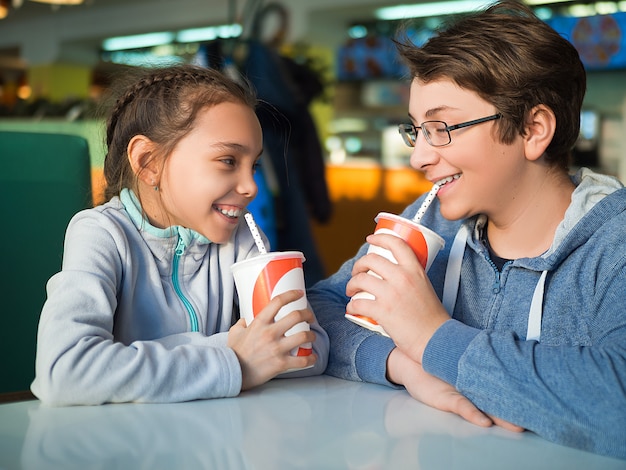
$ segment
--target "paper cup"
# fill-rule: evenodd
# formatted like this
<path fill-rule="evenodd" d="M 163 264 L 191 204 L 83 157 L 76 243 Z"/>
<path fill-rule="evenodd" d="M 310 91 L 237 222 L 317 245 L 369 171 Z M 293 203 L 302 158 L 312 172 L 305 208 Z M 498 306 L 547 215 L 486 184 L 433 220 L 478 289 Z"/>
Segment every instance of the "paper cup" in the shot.
<path fill-rule="evenodd" d="M 375 231 L 376 234 L 384 233 L 396 236 L 406 241 L 409 245 L 426 271 L 430 268 L 435 257 L 445 244 L 443 238 L 433 231 L 417 223 L 394 214 L 380 212 L 375 219 L 377 223 Z M 354 315 L 346 313 L 346 318 L 364 327 L 388 336 L 382 327 L 371 318 L 360 315 Z M 376 253 L 397 264 L 396 260 L 390 251 L 371 244 L 367 253 Z M 355 299 L 375 299 L 372 294 L 365 292 L 360 292 L 351 297 Z M 369 274 L 379 277 L 376 273 L 369 270 Z"/>
<path fill-rule="evenodd" d="M 274 252 L 263 254 L 235 263 L 231 267 L 238 293 L 240 312 L 248 326 L 269 302 L 274 297 L 289 290 L 301 290 L 306 293 L 303 268 L 304 254 L 296 251 Z M 303 297 L 282 307 L 275 316 L 276 322 L 293 311 L 308 308 L 306 294 Z M 293 356 L 307 356 L 312 354 L 312 347 L 311 343 L 306 343 L 290 351 Z M 285 336 L 310 329 L 308 322 L 300 322 L 286 332 Z"/>

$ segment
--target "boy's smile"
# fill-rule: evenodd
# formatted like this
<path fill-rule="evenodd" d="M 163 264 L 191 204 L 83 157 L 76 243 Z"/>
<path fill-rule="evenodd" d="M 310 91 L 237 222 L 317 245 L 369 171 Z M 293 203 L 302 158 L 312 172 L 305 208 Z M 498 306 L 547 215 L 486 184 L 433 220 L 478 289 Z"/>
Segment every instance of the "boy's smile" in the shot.
<path fill-rule="evenodd" d="M 427 179 L 442 186 L 437 195 L 440 201 L 442 215 L 451 220 L 472 216 L 479 213 L 495 213 L 505 208 L 505 202 L 515 198 L 515 182 L 523 172 L 523 150 L 517 141 L 510 145 L 501 144 L 496 136 L 497 120 L 450 131 L 451 142 L 445 146 L 435 147 L 426 142 L 423 133 L 419 132 L 411 158 L 411 166 L 424 173 Z M 449 79 L 442 79 L 425 83 L 415 79 L 411 86 L 409 113 L 414 125 L 431 120 L 443 121 L 449 126 L 496 113 L 493 105 L 484 100 L 474 92 L 461 88 Z"/>

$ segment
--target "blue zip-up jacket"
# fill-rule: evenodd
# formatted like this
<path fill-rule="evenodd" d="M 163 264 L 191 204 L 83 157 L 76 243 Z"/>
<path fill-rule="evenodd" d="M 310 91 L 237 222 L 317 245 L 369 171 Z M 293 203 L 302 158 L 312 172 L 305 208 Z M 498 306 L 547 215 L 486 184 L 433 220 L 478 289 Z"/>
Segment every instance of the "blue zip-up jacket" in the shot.
<path fill-rule="evenodd" d="M 136 197 L 128 190 L 123 190 L 120 197 L 98 207 L 80 212 L 70 221 L 66 234 L 62 270 L 51 278 L 47 285 L 48 296 L 43 308 L 39 325 L 36 360 L 36 376 L 31 388 L 34 394 L 44 402 L 55 405 L 99 404 L 109 402 L 174 402 L 238 395 L 241 388 L 241 368 L 234 351 L 227 346 L 227 331 L 238 319 L 234 281 L 230 268 L 233 263 L 256 255 L 259 251 L 243 218 L 228 244 L 215 244 L 196 232 L 179 226 L 161 229 L 152 226 L 144 219 Z M 313 368 L 282 375 L 290 377 L 321 374 L 326 366 L 329 345 L 326 333 L 315 323 L 310 327 L 317 335 L 312 348 L 319 358 Z"/>
<path fill-rule="evenodd" d="M 421 222 L 444 237 L 446 245 L 433 262 L 428 275 L 439 298 L 443 297 L 445 273 L 454 239 L 462 224 L 466 226 L 469 234 L 462 259 L 460 281 L 452 318 L 438 329 L 427 345 L 423 358 L 423 366 L 426 371 L 452 384 L 481 410 L 521 426 L 551 441 L 597 453 L 626 459 L 626 190 L 616 179 L 584 169 L 572 178 L 577 186 L 564 219 L 557 230 L 551 248 L 540 257 L 519 259 L 509 262 L 498 273 L 479 237 L 486 219 L 480 216 L 462 221 L 448 221 L 441 216 L 437 201 L 431 205 Z M 347 301 L 345 290 L 355 260 L 367 252 L 367 244 L 333 276 L 312 286 L 308 295 L 320 323 L 330 336 L 331 348 L 327 373 L 346 379 L 392 385 L 386 378 L 386 360 L 394 345 L 392 340 L 355 325 L 344 318 Z M 526 339 L 530 307 L 536 287 L 542 284 L 543 290 L 540 341 Z M 421 205 L 422 196 L 401 214 L 410 220 Z"/>

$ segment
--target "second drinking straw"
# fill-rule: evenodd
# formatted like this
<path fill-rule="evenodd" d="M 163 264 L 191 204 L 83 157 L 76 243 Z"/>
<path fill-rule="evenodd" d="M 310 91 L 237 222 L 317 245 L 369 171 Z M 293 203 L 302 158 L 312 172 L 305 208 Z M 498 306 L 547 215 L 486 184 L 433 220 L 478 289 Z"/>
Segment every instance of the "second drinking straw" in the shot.
<path fill-rule="evenodd" d="M 260 254 L 266 254 L 267 251 L 260 234 L 258 230 L 255 222 L 251 213 L 246 213 L 244 216 Z"/>
<path fill-rule="evenodd" d="M 412 221 L 419 224 L 421 220 L 429 206 L 433 202 L 440 187 L 438 184 L 434 184 L 422 204 L 413 218 Z"/>

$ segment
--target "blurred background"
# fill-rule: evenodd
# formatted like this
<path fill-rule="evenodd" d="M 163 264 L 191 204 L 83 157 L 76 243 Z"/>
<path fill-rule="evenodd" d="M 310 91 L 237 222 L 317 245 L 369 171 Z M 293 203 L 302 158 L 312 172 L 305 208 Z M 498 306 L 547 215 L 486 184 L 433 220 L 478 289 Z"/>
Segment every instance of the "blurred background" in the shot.
<path fill-rule="evenodd" d="M 266 147 L 260 182 L 262 189 L 256 216 L 272 240 L 274 249 L 299 249 L 305 252 L 308 282 L 332 273 L 354 254 L 374 225 L 373 219 L 379 211 L 398 212 L 431 186 L 408 165 L 409 152 L 397 132 L 397 124 L 407 121 L 408 84 L 390 41 L 402 19 L 412 18 L 409 32 L 416 43 L 425 41 L 448 16 L 484 6 L 484 1 L 461 0 L 403 3 L 385 0 L 285 0 L 281 2 L 213 0 L 0 0 L 0 129 L 78 134 L 89 140 L 95 204 L 102 198 L 103 124 L 97 113 L 103 95 L 116 76 L 129 68 L 187 62 L 218 68 L 247 77 L 273 109 L 260 109 Z M 575 155 L 575 166 L 585 166 L 626 179 L 626 2 L 553 2 L 533 0 L 536 12 L 577 47 L 588 71 L 588 88 Z"/>

